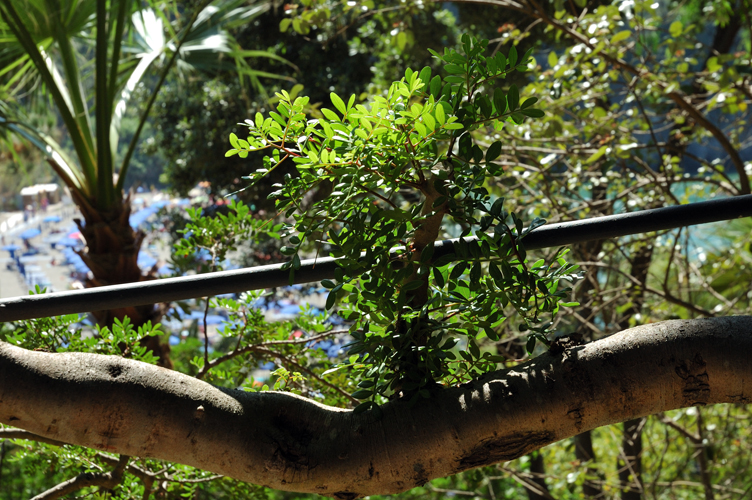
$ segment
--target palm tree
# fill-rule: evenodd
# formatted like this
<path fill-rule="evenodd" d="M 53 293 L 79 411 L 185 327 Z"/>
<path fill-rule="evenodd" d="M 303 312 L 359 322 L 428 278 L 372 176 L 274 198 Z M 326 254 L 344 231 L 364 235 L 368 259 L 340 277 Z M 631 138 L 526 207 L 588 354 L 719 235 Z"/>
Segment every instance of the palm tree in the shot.
<path fill-rule="evenodd" d="M 152 2 L 147 6 L 136 0 L 0 0 L 0 105 L 0 127 L 23 137 L 45 154 L 46 160 L 68 187 L 85 220 L 79 226 L 88 246 L 81 255 L 93 275 L 86 286 L 97 286 L 153 279 L 151 275 L 142 273 L 137 264 L 137 257 L 145 234 L 130 227 L 130 196 L 123 192 L 130 161 L 155 98 L 170 71 L 191 69 L 217 71 L 231 67 L 257 85 L 259 77 L 278 76 L 252 70 L 244 59 L 257 56 L 276 57 L 267 52 L 242 50 L 226 29 L 251 20 L 268 9 L 268 4 L 246 5 L 245 0 L 202 1 L 186 14 L 180 3 Z M 20 109 L 19 100 L 29 102 L 28 95 L 40 94 L 53 103 L 73 150 L 71 154 L 49 135 L 34 127 Z M 121 157 L 117 158 L 119 125 L 132 93 L 152 67 L 158 69 L 147 100 L 142 107 L 136 132 Z M 160 312 L 153 306 L 94 313 L 101 323 L 108 324 L 127 315 L 136 324 L 158 320 Z"/>

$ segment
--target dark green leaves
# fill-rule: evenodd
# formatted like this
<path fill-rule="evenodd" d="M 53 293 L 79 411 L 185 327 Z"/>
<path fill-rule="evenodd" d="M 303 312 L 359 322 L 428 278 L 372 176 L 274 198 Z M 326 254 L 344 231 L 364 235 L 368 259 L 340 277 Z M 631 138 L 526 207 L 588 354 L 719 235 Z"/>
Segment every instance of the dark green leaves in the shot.
<path fill-rule="evenodd" d="M 442 75 L 434 75 L 428 66 L 417 72 L 411 69 L 383 95 L 373 96 L 368 105 L 355 103 L 354 95 L 347 102 L 334 91 L 330 95 L 332 109 L 323 108 L 317 121 L 307 115 L 307 102 L 280 92 L 276 110 L 268 117 L 256 116 L 247 141 L 231 135 L 232 154 L 247 154 L 255 148 L 270 151 L 261 176 L 271 171 L 292 151 L 299 176 L 289 176 L 273 192 L 278 211 L 294 221 L 285 233 L 287 244 L 279 250 L 291 260 L 284 265 L 292 274 L 306 255 L 326 251 L 339 259 L 334 279 L 321 281 L 328 293 L 324 308 L 352 321 L 350 354 L 359 360 L 353 374 L 359 385 L 352 397 L 365 400 L 355 411 L 377 411 L 377 403 L 398 391 L 411 400 L 430 396 L 429 382 L 460 383 L 497 367 L 498 359 L 489 354 L 488 342 L 498 342 L 502 324 L 510 313 L 519 317 L 524 330 L 544 336 L 551 321 L 542 321 L 542 314 L 557 310 L 562 275 L 549 276 L 563 267 L 527 264 L 522 217 L 504 211 L 504 200 L 490 195 L 488 179 L 504 172 L 498 161 L 506 139 L 487 140 L 511 119 L 519 123 L 527 117 L 541 116 L 534 97 L 521 100 L 517 85 L 501 85 L 506 75 L 524 65 L 515 50 L 486 57 L 487 42 L 464 35 L 459 51 L 430 52 L 441 61 Z M 463 238 L 455 245 L 454 254 L 436 258 L 434 241 L 442 237 L 445 219 L 461 226 Z M 311 197 L 306 194 L 319 188 L 324 181 L 333 186 L 325 197 Z M 477 243 L 463 239 L 473 234 L 478 237 Z"/>
<path fill-rule="evenodd" d="M 486 153 L 486 161 L 489 162 L 496 160 L 500 156 L 502 147 L 501 141 L 494 141 L 488 149 Z"/>
<path fill-rule="evenodd" d="M 508 102 L 509 110 L 512 111 L 517 109 L 519 104 L 519 92 L 515 84 L 510 86 L 509 91 L 507 97 Z"/>

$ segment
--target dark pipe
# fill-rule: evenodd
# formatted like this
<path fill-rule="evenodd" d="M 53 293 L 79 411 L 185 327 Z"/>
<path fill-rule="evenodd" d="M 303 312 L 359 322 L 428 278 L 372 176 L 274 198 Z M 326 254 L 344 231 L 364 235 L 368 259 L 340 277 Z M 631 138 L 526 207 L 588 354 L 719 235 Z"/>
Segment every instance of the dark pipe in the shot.
<path fill-rule="evenodd" d="M 285 286 L 289 284 L 289 272 L 281 269 L 281 264 L 142 282 L 107 286 L 81 290 L 17 297 L 0 300 L 0 322 L 13 321 L 182 300 L 193 298 Z M 752 216 L 752 194 L 682 205 L 546 225 L 531 232 L 523 240 L 527 250 L 552 247 L 713 222 Z M 294 283 L 310 283 L 333 278 L 337 259 L 327 258 L 302 260 L 300 269 L 295 272 Z M 454 252 L 454 240 L 444 240 L 436 244 L 434 258 Z M 473 242 L 476 238 L 468 238 L 467 242 Z"/>

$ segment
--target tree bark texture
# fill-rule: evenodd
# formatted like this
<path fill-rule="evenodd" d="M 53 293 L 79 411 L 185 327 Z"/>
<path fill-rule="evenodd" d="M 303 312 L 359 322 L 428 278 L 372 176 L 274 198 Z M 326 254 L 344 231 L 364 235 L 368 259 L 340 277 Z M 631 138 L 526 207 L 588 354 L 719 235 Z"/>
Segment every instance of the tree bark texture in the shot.
<path fill-rule="evenodd" d="M 476 381 L 459 387 L 435 389 L 430 398 L 412 406 L 400 399 L 381 405 L 382 416 L 333 408 L 288 393 L 270 392 L 251 393 L 218 388 L 183 374 L 123 358 L 83 353 L 49 353 L 29 351 L 0 342 L 0 422 L 52 439 L 135 457 L 152 457 L 186 464 L 276 489 L 318 493 L 342 499 L 404 491 L 435 478 L 515 458 L 590 429 L 680 407 L 721 403 L 748 403 L 752 401 L 752 316 L 669 321 L 640 326 L 583 346 L 574 347 L 555 355 L 548 353 L 515 368 L 490 373 Z"/>

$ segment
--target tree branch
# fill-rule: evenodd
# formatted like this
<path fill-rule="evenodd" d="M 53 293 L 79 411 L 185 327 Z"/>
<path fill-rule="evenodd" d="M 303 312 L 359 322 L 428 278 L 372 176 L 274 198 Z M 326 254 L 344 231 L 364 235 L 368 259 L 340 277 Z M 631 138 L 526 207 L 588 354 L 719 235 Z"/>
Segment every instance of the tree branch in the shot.
<path fill-rule="evenodd" d="M 96 486 L 102 487 L 108 489 L 112 489 L 119 485 L 122 479 L 123 471 L 127 464 L 129 456 L 121 456 L 115 469 L 108 473 L 83 473 L 71 479 L 59 484 L 36 496 L 31 500 L 52 500 L 63 497 L 67 495 L 87 487 Z"/>
<path fill-rule="evenodd" d="M 721 403 L 751 403 L 749 382 L 752 377 L 752 316 L 673 321 L 644 325 L 556 355 L 548 353 L 511 369 L 494 372 L 464 386 L 434 389 L 430 398 L 414 405 L 399 399 L 381 405 L 381 416 L 370 411 L 359 414 L 321 404 L 289 393 L 269 392 L 251 393 L 215 387 L 186 375 L 120 357 L 81 353 L 49 353 L 30 351 L 0 342 L 0 421 L 46 438 L 120 454 L 174 461 L 269 487 L 351 499 L 370 494 L 396 493 L 463 470 L 514 459 L 548 444 L 600 426 L 681 407 Z"/>

